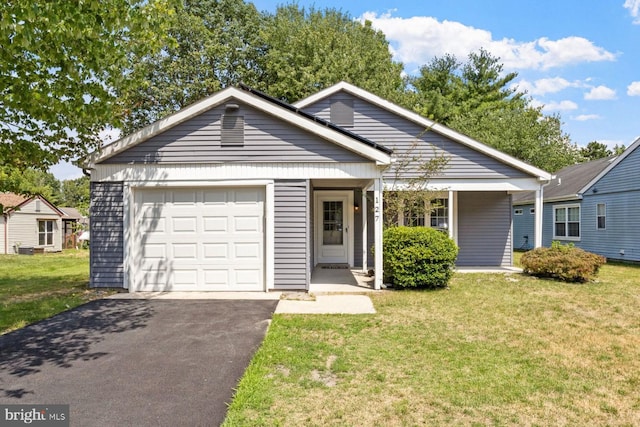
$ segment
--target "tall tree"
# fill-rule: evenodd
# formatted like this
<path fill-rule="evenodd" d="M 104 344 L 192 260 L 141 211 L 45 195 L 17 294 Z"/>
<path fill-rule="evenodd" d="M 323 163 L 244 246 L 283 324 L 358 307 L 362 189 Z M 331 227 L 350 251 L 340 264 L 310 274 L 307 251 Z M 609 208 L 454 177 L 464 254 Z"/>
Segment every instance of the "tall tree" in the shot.
<path fill-rule="evenodd" d="M 388 42 L 382 32 L 374 29 L 370 22 L 360 23 L 347 14 L 335 9 L 326 9 L 322 10 L 301 8 L 296 4 L 289 4 L 278 8 L 275 14 L 268 17 L 263 28 L 262 34 L 266 45 L 265 60 L 264 89 L 273 96 L 292 102 L 312 94 L 324 88 L 343 80 L 349 82 L 386 98 L 395 99 L 403 89 L 402 64 L 393 61 Z"/>
<path fill-rule="evenodd" d="M 511 85 L 517 73 L 504 73 L 502 63 L 483 49 L 470 55 L 464 64 L 451 55 L 433 59 L 430 63 L 422 67 L 418 76 L 408 80 L 416 92 L 412 95 L 413 109 L 422 114 L 504 152 L 538 167 L 552 172 L 581 160 L 577 147 L 562 130 L 562 124 L 559 116 L 545 116 L 540 109 L 532 106 L 525 93 L 517 92 Z"/>
<path fill-rule="evenodd" d="M 40 169 L 32 168 L 27 168 L 22 170 L 14 169 L 4 178 L 4 185 L 12 191 L 22 194 L 33 195 L 41 195 L 51 202 L 55 204 L 59 203 L 61 199 L 61 184 L 52 173 L 44 171 Z"/>
<path fill-rule="evenodd" d="M 120 93 L 124 103 L 129 106 L 126 113 L 123 131 L 129 133 L 178 110 L 227 86 L 243 82 L 255 86 L 262 80 L 263 68 L 260 63 L 265 48 L 260 37 L 262 17 L 251 3 L 246 3 L 242 0 L 183 0 L 175 15 L 170 22 L 168 43 L 156 55 L 144 55 L 138 58 L 136 70 L 144 79 L 141 84 Z"/>
<path fill-rule="evenodd" d="M 88 214 L 90 198 L 90 186 L 89 177 L 85 176 L 76 179 L 64 180 L 61 184 L 61 190 L 60 205 L 64 206 L 77 208 L 84 215 Z"/>
<path fill-rule="evenodd" d="M 587 144 L 587 146 L 580 149 L 580 155 L 583 157 L 584 161 L 590 161 L 608 157 L 613 155 L 613 151 L 609 150 L 606 144 L 596 141 L 592 141 Z"/>
<path fill-rule="evenodd" d="M 159 45 L 163 32 L 163 21 L 171 12 L 170 0 L 108 0 L 79 2 L 34 0 L 4 0 L 0 17 L 0 130 L 0 189 L 8 189 L 5 184 L 12 169 L 24 169 L 30 167 L 46 168 L 62 159 L 73 159 L 98 146 L 98 133 L 108 125 L 119 125 L 120 111 L 115 94 L 115 89 L 137 84 L 131 72 L 131 58 L 151 51 Z"/>

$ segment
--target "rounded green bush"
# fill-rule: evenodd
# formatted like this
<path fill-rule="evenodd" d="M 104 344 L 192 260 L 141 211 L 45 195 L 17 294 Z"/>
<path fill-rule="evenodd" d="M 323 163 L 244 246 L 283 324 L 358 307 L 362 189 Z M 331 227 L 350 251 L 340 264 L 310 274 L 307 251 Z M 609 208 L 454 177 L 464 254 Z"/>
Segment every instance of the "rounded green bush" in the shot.
<path fill-rule="evenodd" d="M 452 240 L 442 231 L 424 227 L 401 227 L 388 227 L 384 232 L 383 239 L 384 279 L 386 283 L 390 283 L 397 287 L 406 288 L 431 288 L 446 287 L 453 273 L 455 262 L 458 252 L 458 248 Z"/>
<path fill-rule="evenodd" d="M 572 245 L 563 245 L 558 242 L 553 242 L 550 248 L 543 247 L 534 249 L 523 254 L 521 261 L 524 273 L 539 277 L 546 277 L 553 278 L 568 282 L 586 282 L 592 279 L 597 273 L 602 265 L 606 263 L 606 258 L 583 250 Z"/>

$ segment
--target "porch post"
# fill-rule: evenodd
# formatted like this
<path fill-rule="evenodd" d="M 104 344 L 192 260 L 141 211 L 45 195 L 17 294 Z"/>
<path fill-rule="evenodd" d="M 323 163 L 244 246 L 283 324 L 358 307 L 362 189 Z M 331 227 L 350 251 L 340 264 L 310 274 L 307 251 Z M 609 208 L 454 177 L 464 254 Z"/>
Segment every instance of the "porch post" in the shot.
<path fill-rule="evenodd" d="M 539 187 L 535 192 L 535 208 L 534 241 L 534 248 L 538 248 L 542 246 L 543 230 L 543 194 L 544 189 L 541 183 Z"/>
<path fill-rule="evenodd" d="M 367 238 L 367 224 L 368 216 L 367 203 L 367 199 L 366 195 L 367 191 L 366 188 L 362 188 L 361 207 L 362 231 L 362 269 L 365 274 L 368 270 L 367 261 L 367 249 L 368 245 Z"/>
<path fill-rule="evenodd" d="M 448 220 L 448 234 L 451 239 L 455 241 L 454 218 L 454 191 L 448 191 L 448 210 L 447 214 Z"/>
<path fill-rule="evenodd" d="M 374 182 L 374 267 L 375 271 L 374 282 L 374 289 L 377 290 L 381 289 L 383 277 L 383 247 L 382 243 L 383 233 L 383 201 L 382 178 L 377 178 Z"/>

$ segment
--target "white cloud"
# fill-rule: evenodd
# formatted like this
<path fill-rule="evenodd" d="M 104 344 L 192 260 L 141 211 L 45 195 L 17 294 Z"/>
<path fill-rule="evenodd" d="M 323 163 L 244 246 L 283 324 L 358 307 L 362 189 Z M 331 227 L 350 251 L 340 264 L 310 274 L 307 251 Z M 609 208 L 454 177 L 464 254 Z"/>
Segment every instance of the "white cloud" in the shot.
<path fill-rule="evenodd" d="M 640 81 L 635 81 L 630 84 L 627 88 L 627 95 L 630 96 L 640 96 Z"/>
<path fill-rule="evenodd" d="M 570 87 L 581 87 L 585 85 L 578 81 L 571 82 L 561 77 L 556 77 L 554 78 L 546 78 L 537 80 L 533 82 L 530 82 L 526 80 L 521 80 L 514 85 L 521 91 L 527 91 L 528 94 L 533 95 L 544 95 L 548 93 L 556 93 Z"/>
<path fill-rule="evenodd" d="M 543 110 L 548 112 L 553 111 L 566 111 L 578 109 L 578 105 L 574 102 L 569 100 L 562 100 L 564 101 L 556 102 L 554 101 L 543 104 Z"/>
<path fill-rule="evenodd" d="M 636 24 L 640 24 L 640 0 L 625 0 L 623 7 L 629 9 L 629 11 L 630 15 L 634 18 L 633 23 Z"/>
<path fill-rule="evenodd" d="M 365 12 L 359 19 L 371 21 L 374 27 L 384 32 L 391 44 L 394 58 L 405 63 L 425 64 L 435 56 L 442 56 L 449 53 L 464 61 L 469 53 L 484 48 L 499 58 L 507 69 L 544 69 L 587 62 L 615 60 L 616 55 L 594 44 L 585 38 L 573 36 L 555 40 L 544 38 L 523 42 L 507 38 L 494 40 L 491 32 L 452 21 L 439 21 L 433 17 L 419 16 L 408 18 L 393 17 L 390 13 L 380 14 L 373 12 Z"/>
<path fill-rule="evenodd" d="M 601 85 L 602 86 L 593 87 L 589 92 L 585 93 L 584 98 L 586 100 L 610 100 L 616 98 L 616 91 L 605 86 Z"/>
<path fill-rule="evenodd" d="M 601 118 L 602 117 L 596 114 L 582 114 L 584 115 L 579 115 L 574 118 L 574 120 L 579 121 L 585 121 L 596 120 Z"/>

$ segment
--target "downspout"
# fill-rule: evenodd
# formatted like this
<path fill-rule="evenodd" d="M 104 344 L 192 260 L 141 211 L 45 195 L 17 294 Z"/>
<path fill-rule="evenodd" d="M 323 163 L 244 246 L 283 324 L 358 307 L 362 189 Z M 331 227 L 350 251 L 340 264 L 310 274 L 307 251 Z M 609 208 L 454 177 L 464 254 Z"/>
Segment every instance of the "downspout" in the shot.
<path fill-rule="evenodd" d="M 3 215 L 4 221 L 4 253 L 8 255 L 8 216 L 5 212 Z"/>

